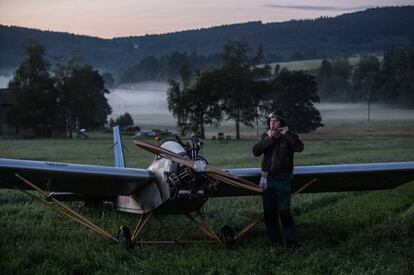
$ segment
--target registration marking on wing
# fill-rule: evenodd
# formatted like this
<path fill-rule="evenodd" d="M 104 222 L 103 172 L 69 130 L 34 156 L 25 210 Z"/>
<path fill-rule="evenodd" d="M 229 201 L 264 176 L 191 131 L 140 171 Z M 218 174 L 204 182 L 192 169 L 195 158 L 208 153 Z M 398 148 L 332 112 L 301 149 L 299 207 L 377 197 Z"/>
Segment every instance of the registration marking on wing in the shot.
<path fill-rule="evenodd" d="M 53 167 L 67 167 L 68 165 L 67 163 L 51 162 L 45 162 L 46 165 Z"/>

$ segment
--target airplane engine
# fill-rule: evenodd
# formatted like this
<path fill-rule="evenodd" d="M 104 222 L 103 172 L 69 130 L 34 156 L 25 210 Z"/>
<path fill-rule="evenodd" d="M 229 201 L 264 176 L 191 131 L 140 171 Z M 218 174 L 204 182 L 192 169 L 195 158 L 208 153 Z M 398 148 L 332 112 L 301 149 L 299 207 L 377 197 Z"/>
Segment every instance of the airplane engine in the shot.
<path fill-rule="evenodd" d="M 214 190 L 214 184 L 210 183 L 209 179 L 203 175 L 199 175 L 191 169 L 185 166 L 177 165 L 176 171 L 169 173 L 167 180 L 169 184 L 171 192 L 171 198 L 192 197 L 206 196 Z M 207 160 L 203 156 L 198 156 L 196 160 L 201 161 L 199 162 L 207 163 Z"/>
<path fill-rule="evenodd" d="M 160 213 L 165 213 L 181 211 L 187 213 L 199 209 L 207 200 L 210 194 L 216 190 L 217 182 L 201 173 L 197 173 L 197 171 L 202 172 L 208 162 L 204 157 L 200 155 L 200 151 L 202 144 L 198 139 L 192 139 L 185 145 L 181 141 L 171 140 L 166 140 L 159 146 L 191 160 L 196 160 L 196 167 L 193 169 L 157 155 L 148 169 L 152 173 L 154 180 L 135 194 L 131 196 L 119 196 L 116 202 L 117 209 L 121 211 L 136 213 L 146 213 L 156 209 Z"/>
<path fill-rule="evenodd" d="M 203 171 L 203 167 L 208 163 L 207 159 L 200 155 L 200 151 L 202 144 L 198 139 L 190 139 L 187 145 L 183 145 L 176 141 L 166 141 L 160 146 L 188 158 L 197 161 L 197 167 L 194 167 L 194 170 L 188 167 L 172 162 L 169 171 L 165 173 L 170 192 L 170 199 L 191 198 L 207 198 L 210 193 L 214 191 L 216 187 L 216 183 L 204 175 L 197 173 L 197 171 Z"/>

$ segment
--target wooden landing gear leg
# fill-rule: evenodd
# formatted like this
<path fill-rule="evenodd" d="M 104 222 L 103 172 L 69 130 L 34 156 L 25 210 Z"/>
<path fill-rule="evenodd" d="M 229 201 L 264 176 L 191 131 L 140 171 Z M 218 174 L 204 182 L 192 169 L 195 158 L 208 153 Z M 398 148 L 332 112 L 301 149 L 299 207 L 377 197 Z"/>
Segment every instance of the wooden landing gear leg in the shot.
<path fill-rule="evenodd" d="M 60 213 L 72 219 L 80 224 L 85 226 L 99 235 L 108 240 L 110 240 L 116 243 L 119 243 L 118 239 L 114 237 L 102 228 L 96 225 L 89 220 L 67 206 L 52 196 L 52 194 L 44 191 L 34 184 L 29 181 L 18 174 L 14 175 L 21 180 L 32 189 L 36 190 L 36 191 L 43 196 L 33 194 L 22 189 L 19 190 L 39 201 L 43 204 Z"/>
<path fill-rule="evenodd" d="M 222 245 L 225 245 L 218 235 L 215 232 L 211 227 L 208 222 L 206 217 L 200 212 L 197 212 L 196 216 L 195 214 L 194 216 L 189 213 L 188 212 L 187 216 L 203 233 L 212 239 L 216 242 Z M 200 219 L 200 221 L 199 222 L 196 218 L 197 215 Z"/>
<path fill-rule="evenodd" d="M 121 227 L 119 231 L 122 236 L 119 236 L 120 242 L 124 243 L 128 247 L 132 248 L 133 245 L 137 243 L 142 244 L 176 244 L 199 243 L 207 242 L 206 241 L 202 241 L 182 240 L 178 239 L 174 240 L 138 240 L 143 229 L 146 224 L 152 216 L 153 212 L 143 213 L 138 223 L 131 238 L 130 235 L 128 227 Z M 194 223 L 198 226 L 199 229 L 214 241 L 207 241 L 208 242 L 217 242 L 222 244 L 220 239 L 209 225 L 205 216 L 198 212 L 196 215 L 187 214 L 186 216 Z M 200 219 L 200 221 L 197 220 L 197 215 Z M 123 239 L 122 234 L 125 234 Z"/>
<path fill-rule="evenodd" d="M 153 213 L 154 212 L 149 212 L 141 215 L 141 217 L 137 224 L 136 228 L 133 233 L 132 236 L 131 238 L 130 236 L 130 241 L 131 245 L 132 245 L 137 242 L 138 238 L 144 227 L 148 221 L 151 217 Z"/>
<path fill-rule="evenodd" d="M 265 214 L 261 213 L 249 223 L 237 234 L 237 238 L 241 238 L 240 237 L 248 232 L 254 228 L 257 224 L 263 220 Z"/>

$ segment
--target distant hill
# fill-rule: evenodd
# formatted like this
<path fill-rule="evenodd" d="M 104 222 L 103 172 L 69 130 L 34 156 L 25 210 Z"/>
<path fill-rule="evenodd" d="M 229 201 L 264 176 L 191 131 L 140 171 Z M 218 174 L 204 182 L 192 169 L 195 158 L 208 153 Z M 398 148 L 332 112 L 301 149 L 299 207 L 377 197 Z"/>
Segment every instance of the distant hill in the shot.
<path fill-rule="evenodd" d="M 95 67 L 113 71 L 138 63 L 141 58 L 151 55 L 157 56 L 177 51 L 190 53 L 195 51 L 199 54 L 207 55 L 220 51 L 225 41 L 231 39 L 245 39 L 253 48 L 261 42 L 269 60 L 278 62 L 299 59 L 309 59 L 378 52 L 382 52 L 391 46 L 402 47 L 414 47 L 414 6 L 390 7 L 370 9 L 329 18 L 325 17 L 311 20 L 296 20 L 279 23 L 270 23 L 252 22 L 214 27 L 203 29 L 184 31 L 159 35 L 148 35 L 136 37 L 127 37 L 107 39 L 63 33 L 0 25 L 0 70 L 13 69 L 20 64 L 25 54 L 25 49 L 31 40 L 35 40 L 46 46 L 46 50 L 50 63 L 74 55 L 83 56 L 86 61 Z"/>

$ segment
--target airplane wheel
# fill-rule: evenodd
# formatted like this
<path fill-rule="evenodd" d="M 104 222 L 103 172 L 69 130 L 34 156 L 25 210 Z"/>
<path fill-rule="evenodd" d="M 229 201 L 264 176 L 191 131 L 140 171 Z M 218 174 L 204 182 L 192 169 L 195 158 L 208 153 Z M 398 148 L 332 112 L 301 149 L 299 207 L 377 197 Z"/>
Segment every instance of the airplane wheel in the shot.
<path fill-rule="evenodd" d="M 131 243 L 131 234 L 130 229 L 126 226 L 122 225 L 119 229 L 118 231 L 117 238 L 119 241 L 119 243 L 125 245 L 126 248 L 129 249 L 133 248 L 132 244 Z"/>
<path fill-rule="evenodd" d="M 235 246 L 236 242 L 236 234 L 232 227 L 226 225 L 220 230 L 219 235 L 219 236 L 222 241 L 228 248 L 232 248 Z"/>

